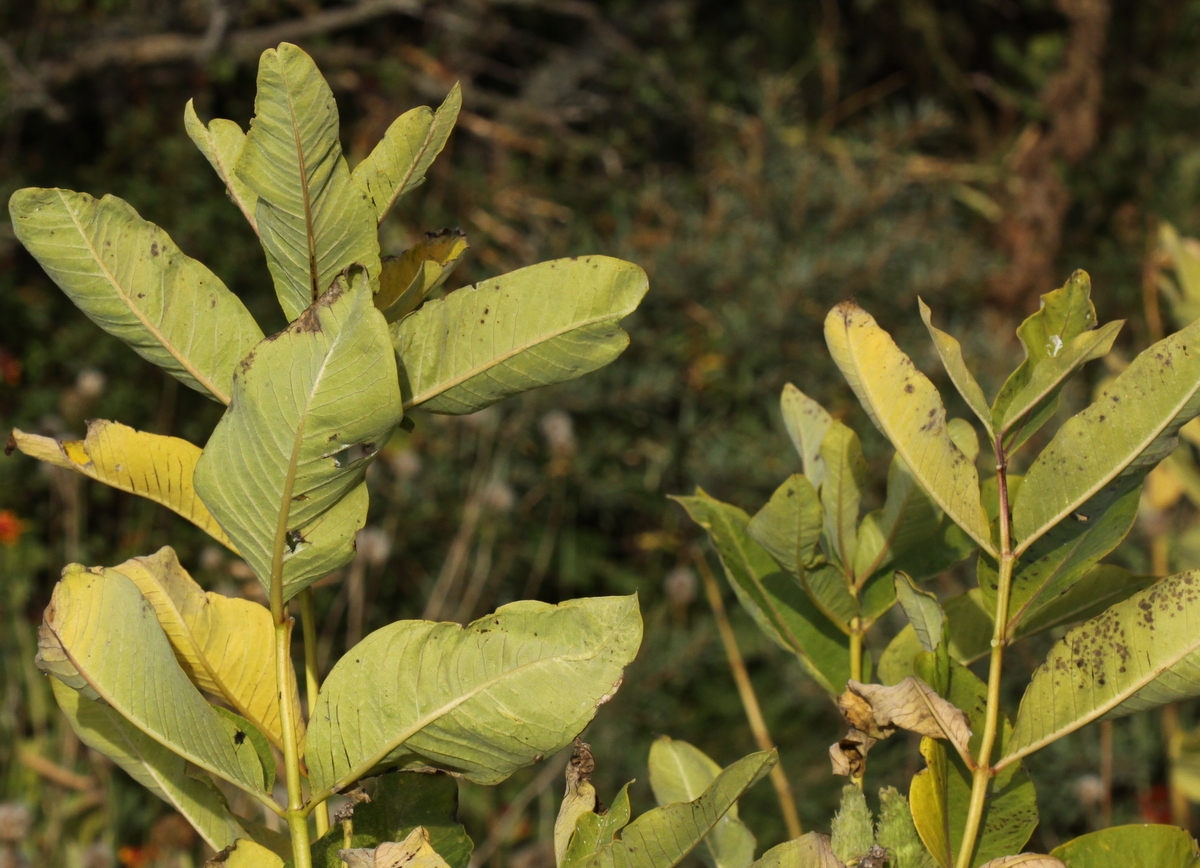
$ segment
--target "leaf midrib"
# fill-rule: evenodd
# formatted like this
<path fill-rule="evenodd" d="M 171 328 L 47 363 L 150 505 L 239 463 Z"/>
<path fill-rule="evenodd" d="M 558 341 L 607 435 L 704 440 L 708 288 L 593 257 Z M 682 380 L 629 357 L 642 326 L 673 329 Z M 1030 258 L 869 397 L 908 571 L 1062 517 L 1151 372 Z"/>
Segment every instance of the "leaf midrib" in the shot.
<path fill-rule="evenodd" d="M 133 302 L 99 255 L 86 232 L 75 211 L 59 189 L 55 192 L 89 253 L 101 272 L 126 306 L 159 343 L 190 375 L 216 398 L 226 405 L 230 404 L 230 397 L 217 387 L 186 358 L 145 315 Z"/>
<path fill-rule="evenodd" d="M 628 314 L 628 310 L 622 310 L 592 317 L 586 320 L 573 322 L 552 332 L 541 332 L 536 339 L 524 342 L 497 356 L 493 356 L 486 362 L 475 366 L 450 379 L 441 381 L 403 403 L 402 408 L 407 411 L 438 396 L 492 368 L 500 365 L 512 358 L 541 344 L 546 343 L 571 332 L 608 321 L 616 322 Z M 471 287 L 457 291 L 472 291 Z M 619 334 L 625 334 L 624 330 L 618 329 Z"/>

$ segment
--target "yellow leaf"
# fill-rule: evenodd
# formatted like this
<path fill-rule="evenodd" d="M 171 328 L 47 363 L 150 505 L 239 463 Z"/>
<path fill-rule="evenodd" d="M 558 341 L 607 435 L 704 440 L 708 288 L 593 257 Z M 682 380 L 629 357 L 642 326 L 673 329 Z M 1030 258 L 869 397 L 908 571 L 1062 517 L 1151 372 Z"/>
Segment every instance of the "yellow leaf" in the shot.
<path fill-rule="evenodd" d="M 236 552 L 235 548 L 196 494 L 193 482 L 194 471 L 202 450 L 184 439 L 138 431 L 120 423 L 103 420 L 90 420 L 85 441 L 61 441 L 13 429 L 10 444 L 25 454 L 54 465 L 72 470 L 123 491 L 141 496 L 167 507 L 199 527 L 223 545 Z"/>
<path fill-rule="evenodd" d="M 205 864 L 205 868 L 253 868 L 283 868 L 285 863 L 281 857 L 265 847 L 247 838 L 240 838 L 232 846 Z"/>
<path fill-rule="evenodd" d="M 935 387 L 870 315 L 851 300 L 837 305 L 826 318 L 825 333 L 830 352 L 873 422 L 892 443 L 922 487 L 945 512 L 988 553 L 996 554 L 986 513 L 982 505 L 977 469 L 949 436 L 944 405 Z"/>
<path fill-rule="evenodd" d="M 948 868 L 951 864 L 947 799 L 948 763 L 945 745 L 933 739 L 927 737 L 922 739 L 920 748 L 928 767 L 916 774 L 911 781 L 909 797 L 913 821 L 922 842 L 941 868 Z"/>
<path fill-rule="evenodd" d="M 443 284 L 470 246 L 461 230 L 445 230 L 435 233 L 427 233 L 425 239 L 404 252 L 401 256 L 385 258 L 382 262 L 379 290 L 374 297 L 375 306 L 384 313 L 388 322 L 395 322 L 418 307 L 428 295 Z"/>
<path fill-rule="evenodd" d="M 168 546 L 151 556 L 135 558 L 113 568 L 131 580 L 151 605 L 183 669 L 198 688 L 224 701 L 263 732 L 276 746 L 282 747 L 282 742 L 274 656 L 274 628 L 269 610 L 255 602 L 203 591 L 179 563 L 174 551 Z M 291 686 L 298 736 L 303 739 L 304 725 L 299 716 L 298 688 L 293 673 Z"/>

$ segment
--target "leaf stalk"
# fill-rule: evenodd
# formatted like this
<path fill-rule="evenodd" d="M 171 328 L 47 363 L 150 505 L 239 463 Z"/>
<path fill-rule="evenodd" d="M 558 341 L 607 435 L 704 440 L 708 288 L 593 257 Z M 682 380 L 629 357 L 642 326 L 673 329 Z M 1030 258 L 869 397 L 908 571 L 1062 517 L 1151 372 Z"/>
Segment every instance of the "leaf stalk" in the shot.
<path fill-rule="evenodd" d="M 306 690 L 306 702 L 308 717 L 311 717 L 319 695 L 320 684 L 317 651 L 318 635 L 316 624 L 313 596 L 310 588 L 305 588 L 299 595 L 304 654 Z M 313 804 L 316 837 L 321 838 L 329 829 L 330 825 L 328 811 L 323 802 Z"/>
<path fill-rule="evenodd" d="M 1006 631 L 1013 573 L 1017 555 L 1013 552 L 1010 510 L 1007 481 L 1007 458 L 1001 433 L 994 436 L 993 444 L 997 459 L 996 469 L 998 486 L 999 540 L 999 562 L 994 629 L 991 647 L 984 729 L 973 773 L 972 788 L 966 823 L 955 868 L 970 868 L 980 831 L 990 783 L 996 772 L 991 763 L 1001 716 L 1000 694 L 1004 651 L 1007 645 Z"/>

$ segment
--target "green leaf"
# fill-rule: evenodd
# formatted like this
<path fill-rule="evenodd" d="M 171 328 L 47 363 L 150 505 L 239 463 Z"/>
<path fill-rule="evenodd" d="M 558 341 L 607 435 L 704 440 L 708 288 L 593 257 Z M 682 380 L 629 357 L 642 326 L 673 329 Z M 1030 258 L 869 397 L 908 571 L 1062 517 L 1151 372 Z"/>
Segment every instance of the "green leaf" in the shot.
<path fill-rule="evenodd" d="M 1117 547 L 1133 527 L 1139 508 L 1140 491 L 1136 485 L 1126 484 L 1127 491 L 1103 509 L 1085 504 L 1081 511 L 1057 524 L 1035 542 L 1020 559 L 1012 583 L 1009 606 L 1010 615 L 1007 631 L 1010 636 L 1028 614 L 1046 604 L 1066 591 L 1101 559 Z M 981 586 L 986 600 L 994 610 L 995 581 L 984 581 L 982 573 L 994 573 L 994 563 L 981 558 Z"/>
<path fill-rule="evenodd" d="M 631 782 L 624 785 L 606 812 L 601 814 L 589 812 L 580 817 L 565 854 L 557 868 L 578 868 L 602 846 L 612 842 L 621 829 L 629 822 L 631 811 L 628 792 Z"/>
<path fill-rule="evenodd" d="M 437 233 L 427 233 L 425 239 L 407 250 L 399 257 L 385 257 L 382 261 L 379 290 L 375 295 L 375 306 L 382 311 L 389 323 L 396 322 L 417 308 L 428 295 L 440 287 L 449 276 L 469 247 L 464 232 L 448 229 Z"/>
<path fill-rule="evenodd" d="M 879 792 L 881 808 L 876 830 L 876 843 L 893 854 L 896 868 L 934 868 L 934 860 L 922 844 L 915 828 L 907 798 L 893 787 L 884 787 Z"/>
<path fill-rule="evenodd" d="M 461 108 L 461 88 L 456 82 L 436 113 L 423 106 L 408 111 L 392 122 L 382 139 L 367 158 L 354 169 L 353 180 L 369 201 L 377 222 L 381 222 L 397 199 L 425 181 L 426 171 L 444 147 Z"/>
<path fill-rule="evenodd" d="M 58 189 L 25 188 L 14 193 L 9 204 L 15 234 L 53 280 L 93 322 L 187 386 L 228 405 L 232 378 L 237 364 L 263 335 L 242 302 L 205 266 L 184 254 L 161 228 L 141 218 L 128 203 L 109 195 L 98 201 L 87 194 Z"/>
<path fill-rule="evenodd" d="M 338 111 L 333 94 L 310 57 L 296 46 L 286 43 L 263 52 L 259 63 L 255 112 L 235 174 L 257 195 L 256 220 L 279 301 L 289 320 L 294 320 L 333 284 L 335 276 L 355 264 L 363 266 L 374 285 L 381 271 L 375 216 L 365 194 L 353 183 L 340 144 Z"/>
<path fill-rule="evenodd" d="M 555 606 L 529 600 L 510 604 L 464 628 L 452 623 L 401 620 L 370 634 L 335 666 L 324 684 L 310 723 L 306 753 L 312 789 L 317 795 L 340 790 L 377 767 L 422 763 L 453 770 L 478 783 L 493 784 L 569 744 L 617 688 L 641 641 L 641 623 L 635 596 L 574 600 Z"/>
<path fill-rule="evenodd" d="M 857 529 L 862 493 L 866 483 L 866 464 L 858 437 L 852 430 L 840 422 L 834 421 L 829 428 L 821 445 L 820 453 L 825 469 L 825 478 L 820 488 L 820 495 L 826 536 L 832 553 L 847 572 L 853 568 L 857 547 Z"/>
<path fill-rule="evenodd" d="M 650 784 L 659 805 L 693 801 L 699 798 L 720 774 L 721 767 L 702 752 L 686 742 L 660 736 L 652 743 L 649 761 Z M 725 814 L 706 837 L 699 853 L 704 862 L 714 868 L 747 868 L 754 860 L 756 841 L 751 831 L 738 817 L 736 802 Z"/>
<path fill-rule="evenodd" d="M 380 776 L 369 781 L 370 801 L 357 802 L 352 814 L 353 832 L 350 848 L 371 848 L 385 842 L 402 841 L 418 826 L 425 828 L 434 851 L 454 868 L 465 868 L 469 863 L 473 845 L 464 828 L 456 819 L 458 808 L 458 785 L 453 777 L 443 774 L 400 772 Z M 336 823 L 325 836 L 313 843 L 311 848 L 313 868 L 344 868 L 336 852 L 346 847 L 343 829 Z"/>
<path fill-rule="evenodd" d="M 249 792 L 267 798 L 263 768 L 253 744 L 237 739 L 238 726 L 207 703 L 179 666 L 151 606 L 130 579 L 113 570 L 70 565 L 64 570 L 62 579 L 56 586 L 39 633 L 38 666 L 90 700 L 103 701 L 131 725 L 183 758 Z"/>
<path fill-rule="evenodd" d="M 742 604 L 769 638 L 798 657 L 809 673 L 820 685 L 834 696 L 841 693 L 849 676 L 849 639 L 815 604 L 808 596 L 746 532 L 749 519 L 742 510 L 714 499 L 698 488 L 694 497 L 671 497 L 686 509 L 693 520 L 707 530 L 718 552 L 730 583 Z"/>
<path fill-rule="evenodd" d="M 689 802 L 672 804 L 657 808 L 643 814 L 623 829 L 619 839 L 601 848 L 583 864 L 589 868 L 673 868 L 711 831 L 745 791 L 764 777 L 778 760 L 775 751 L 765 751 L 748 755 L 723 770 L 699 798 Z"/>
<path fill-rule="evenodd" d="M 991 406 L 992 425 L 996 431 L 1004 431 L 1002 425 L 1014 398 L 1030 383 L 1034 369 L 1047 360 L 1057 358 L 1077 337 L 1096 328 L 1096 308 L 1091 304 L 1092 282 L 1084 271 L 1076 271 L 1061 288 L 1043 295 L 1038 310 L 1015 330 L 1025 349 L 1025 359 L 1004 383 Z M 1021 422 L 1020 428 L 1004 438 L 1004 444 L 1010 450 L 1016 449 L 1054 414 L 1056 399 L 1040 402 L 1037 413 Z M 1017 421 L 1009 415 L 1009 425 Z"/>
<path fill-rule="evenodd" d="M 781 408 L 784 422 L 790 438 L 802 460 L 803 471 L 815 488 L 819 487 L 825 479 L 825 467 L 820 455 L 820 448 L 833 419 L 817 402 L 810 398 L 789 382 L 784 388 L 781 398 Z"/>
<path fill-rule="evenodd" d="M 978 473 L 973 463 L 954 444 L 947 431 L 944 405 L 935 387 L 916 367 L 872 317 L 850 300 L 835 307 L 826 319 L 825 332 L 830 352 L 873 422 L 889 439 L 918 481 L 946 514 L 989 553 L 995 553 L 989 523 L 981 502 Z"/>
<path fill-rule="evenodd" d="M 353 537 L 365 518 L 366 494 L 361 483 L 373 454 L 387 442 L 401 415 L 394 363 L 382 314 L 374 308 L 365 275 L 358 268 L 324 294 L 318 302 L 282 332 L 259 345 L 244 362 L 235 381 L 232 405 L 217 425 L 196 468 L 195 479 L 199 495 L 269 592 L 273 575 L 282 578 L 286 598 L 353 557 Z"/>
<path fill-rule="evenodd" d="M 444 298 L 430 302 L 392 326 L 392 339 L 399 361 L 405 409 L 419 406 L 431 412 L 458 415 L 477 411 L 507 397 L 542 386 L 568 381 L 610 363 L 625 349 L 630 338 L 616 324 L 635 309 L 648 289 L 645 272 L 636 265 L 606 256 L 586 256 L 540 263 L 457 290 Z"/>
<path fill-rule="evenodd" d="M 858 599 L 852 594 L 842 570 L 834 564 L 824 563 L 804 569 L 799 578 L 801 586 L 818 609 L 834 624 L 844 631 L 848 631 L 850 620 L 865 613 Z M 894 599 L 887 602 L 889 608 Z M 864 598 L 868 597 L 868 592 L 864 592 Z"/>
<path fill-rule="evenodd" d="M 276 781 L 276 769 L 275 756 L 271 748 L 271 744 L 261 730 L 247 719 L 221 706 L 214 705 L 213 708 L 221 715 L 234 723 L 236 727 L 235 742 L 243 742 L 251 745 L 258 756 L 263 772 L 263 786 L 266 791 L 271 791 Z"/>
<path fill-rule="evenodd" d="M 835 855 L 844 863 L 856 862 L 869 851 L 874 842 L 873 818 L 866 801 L 862 788 L 850 782 L 843 787 L 840 807 L 831 824 L 831 847 Z"/>
<path fill-rule="evenodd" d="M 765 853 L 751 868 L 846 868 L 833 852 L 828 837 L 819 833 L 811 832 L 798 838 L 778 845 Z"/>
<path fill-rule="evenodd" d="M 941 604 L 945 619 L 947 650 L 951 658 L 964 665 L 990 652 L 990 643 L 994 630 L 991 615 L 984 609 L 978 588 L 950 598 Z M 895 684 L 913 672 L 913 659 L 924 650 L 923 644 L 910 623 L 900 631 L 884 650 L 879 663 L 879 676 L 882 684 Z"/>
<path fill-rule="evenodd" d="M 941 509 L 919 485 L 898 453 L 893 456 L 889 469 L 886 500 L 883 508 L 867 513 L 858 532 L 858 547 L 854 567 L 856 580 L 861 583 L 895 559 L 919 549 L 928 552 L 932 538 L 936 536 L 943 517 Z"/>
<path fill-rule="evenodd" d="M 931 311 L 923 301 L 918 299 L 920 314 L 942 362 L 954 385 L 969 407 L 981 421 L 990 438 L 992 437 L 991 411 L 980 387 L 963 360 L 961 345 L 957 339 L 933 326 L 931 319 Z"/>
<path fill-rule="evenodd" d="M 1146 349 L 1113 381 L 1089 407 L 1066 422 L 1028 470 L 1013 506 L 1013 532 L 1019 541 L 1016 551 L 1021 554 L 1049 529 L 1094 498 L 1117 497 L 1139 481 L 1142 475 L 1175 449 L 1178 429 L 1200 412 L 1200 349 L 1193 345 L 1200 336 L 1200 321 Z"/>
<path fill-rule="evenodd" d="M 182 814 L 209 846 L 219 850 L 247 835 L 229 809 L 224 798 L 207 777 L 190 777 L 187 771 L 187 761 L 150 737 L 124 718 L 113 708 L 99 701 L 88 699 L 56 678 L 50 680 L 55 698 L 71 726 L 84 744 L 109 758 L 136 781 Z"/>
<path fill-rule="evenodd" d="M 258 196 L 236 175 L 236 168 L 245 146 L 246 135 L 237 123 L 224 119 L 213 119 L 206 127 L 196 114 L 192 99 L 185 106 L 185 128 L 189 136 L 211 165 L 226 186 L 229 197 L 242 212 L 257 235 L 258 232 L 256 213 Z"/>
<path fill-rule="evenodd" d="M 751 520 L 746 528 L 749 536 L 770 553 L 772 557 L 792 575 L 799 577 L 813 560 L 822 530 L 822 503 L 808 478 L 801 474 L 793 474 L 773 494 L 770 500 Z"/>
<path fill-rule="evenodd" d="M 1164 825 L 1126 825 L 1109 828 L 1079 837 L 1054 849 L 1050 855 L 1063 861 L 1068 868 L 1169 868 L 1197 868 L 1200 864 L 1200 851 L 1189 833 L 1177 827 Z"/>
<path fill-rule="evenodd" d="M 1039 608 L 1031 608 L 1015 630 L 1015 638 L 1033 635 L 1060 626 L 1089 619 L 1120 602 L 1158 582 L 1161 577 L 1150 575 L 1135 575 L 1122 567 L 1106 564 L 1096 564 L 1067 590 L 1048 601 Z"/>
<path fill-rule="evenodd" d="M 945 624 L 945 616 L 934 594 L 919 590 L 905 573 L 897 571 L 894 578 L 896 595 L 918 638 L 923 649 L 930 652 L 935 651 L 943 638 L 943 628 Z"/>
<path fill-rule="evenodd" d="M 1200 694 L 1200 629 L 1194 619 L 1194 603 L 1200 589 L 1200 573 L 1186 572 L 1162 580 L 1067 633 L 1054 647 L 1034 674 L 1020 705 L 1012 746 L 999 765 L 1005 765 L 1093 721 L 1114 718 Z"/>

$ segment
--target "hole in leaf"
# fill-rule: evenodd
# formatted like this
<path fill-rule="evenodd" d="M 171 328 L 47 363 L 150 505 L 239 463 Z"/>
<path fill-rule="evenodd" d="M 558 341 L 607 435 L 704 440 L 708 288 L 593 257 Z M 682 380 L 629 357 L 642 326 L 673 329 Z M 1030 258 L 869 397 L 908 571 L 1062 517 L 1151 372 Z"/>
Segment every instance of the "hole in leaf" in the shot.
<path fill-rule="evenodd" d="M 299 545 L 305 541 L 299 531 L 295 530 L 291 530 L 287 532 L 285 539 L 289 550 L 289 552 L 294 552 Z"/>
<path fill-rule="evenodd" d="M 339 468 L 345 468 L 358 463 L 374 454 L 376 450 L 374 444 L 370 443 L 349 445 L 333 454 L 335 465 Z"/>

